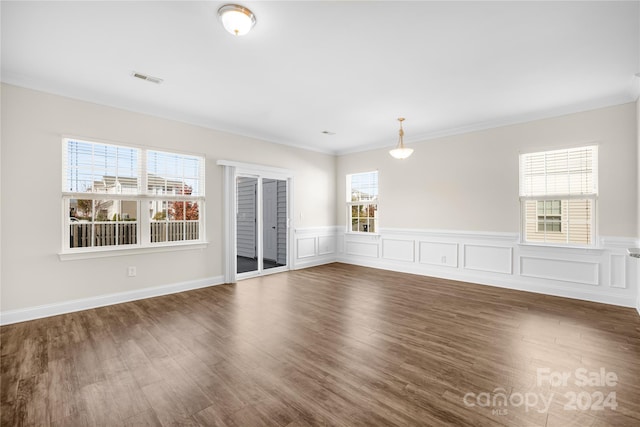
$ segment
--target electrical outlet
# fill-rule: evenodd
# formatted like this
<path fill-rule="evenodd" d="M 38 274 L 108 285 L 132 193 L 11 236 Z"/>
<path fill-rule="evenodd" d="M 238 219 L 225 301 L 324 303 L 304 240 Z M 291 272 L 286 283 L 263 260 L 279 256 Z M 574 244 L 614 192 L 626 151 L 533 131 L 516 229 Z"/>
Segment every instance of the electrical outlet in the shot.
<path fill-rule="evenodd" d="M 441 262 L 442 264 L 446 264 L 447 260 L 446 262 L 446 256 L 442 256 L 441 258 Z"/>
<path fill-rule="evenodd" d="M 137 273 L 136 267 L 134 266 L 129 266 L 127 270 L 128 277 L 135 277 Z"/>

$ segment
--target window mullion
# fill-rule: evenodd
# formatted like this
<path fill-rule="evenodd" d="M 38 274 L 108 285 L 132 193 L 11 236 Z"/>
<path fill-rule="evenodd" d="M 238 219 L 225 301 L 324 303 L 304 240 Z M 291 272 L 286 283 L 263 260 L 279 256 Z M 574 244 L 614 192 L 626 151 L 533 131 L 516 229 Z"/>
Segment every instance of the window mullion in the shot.
<path fill-rule="evenodd" d="M 150 221 L 148 210 L 148 201 L 146 196 L 148 192 L 147 152 L 147 150 L 140 150 L 138 169 L 140 186 L 138 191 L 140 196 L 137 203 L 138 215 L 139 230 L 138 234 L 140 239 L 139 243 L 143 246 L 151 244 Z"/>
<path fill-rule="evenodd" d="M 154 235 L 151 228 L 150 202 L 154 203 L 154 213 L 160 205 L 166 206 L 177 201 L 183 215 L 181 219 L 169 222 L 167 218 L 163 223 L 165 237 L 160 236 L 159 242 L 168 245 L 204 239 L 204 205 L 205 157 L 201 156 L 151 150 L 140 147 L 131 147 L 100 142 L 84 141 L 64 138 L 62 162 L 62 245 L 63 250 L 105 250 L 120 246 L 131 245 L 144 247 L 153 246 L 151 240 Z M 198 203 L 198 233 L 187 236 L 186 231 L 191 221 L 186 208 Z M 166 164 L 149 166 L 147 160 L 156 155 L 164 156 Z M 78 184 L 78 163 L 80 159 L 84 166 L 82 192 Z M 75 218 L 69 218 L 71 203 L 88 206 L 81 210 L 76 206 Z M 157 187 L 160 182 L 165 182 L 162 194 L 154 195 L 148 189 Z M 72 186 L 66 180 L 75 171 L 76 183 Z M 71 164 L 70 157 L 75 159 L 75 167 Z M 191 192 L 184 191 L 187 185 L 191 188 Z M 77 243 L 71 242 L 72 232 L 75 239 Z M 168 236 L 170 227 L 173 234 Z M 100 232 L 100 240 L 95 236 Z M 178 169 L 171 169 L 175 164 Z M 169 186 L 171 194 L 167 194 Z"/>

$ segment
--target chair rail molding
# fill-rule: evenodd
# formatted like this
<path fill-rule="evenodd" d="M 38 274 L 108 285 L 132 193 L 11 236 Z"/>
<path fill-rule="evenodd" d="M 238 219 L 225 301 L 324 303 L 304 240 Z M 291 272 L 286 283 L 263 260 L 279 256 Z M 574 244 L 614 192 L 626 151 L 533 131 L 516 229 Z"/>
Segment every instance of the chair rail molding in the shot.
<path fill-rule="evenodd" d="M 338 233 L 336 258 L 339 262 L 481 284 L 630 307 L 637 307 L 639 268 L 626 254 L 626 248 L 638 245 L 638 239 L 630 237 L 601 237 L 597 247 L 568 247 L 521 244 L 519 233 L 381 228 L 375 236 L 359 233 L 345 233 L 343 227 L 336 227 Z"/>

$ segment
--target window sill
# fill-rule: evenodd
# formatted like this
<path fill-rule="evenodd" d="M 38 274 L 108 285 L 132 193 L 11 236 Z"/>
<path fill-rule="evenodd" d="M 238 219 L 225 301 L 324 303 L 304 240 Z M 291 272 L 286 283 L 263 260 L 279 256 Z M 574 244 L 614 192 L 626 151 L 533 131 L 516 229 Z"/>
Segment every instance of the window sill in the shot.
<path fill-rule="evenodd" d="M 367 238 L 367 237 L 373 240 L 377 240 L 381 238 L 381 234 L 380 233 L 368 232 L 358 232 L 349 231 L 345 232 L 345 237 L 360 238 Z"/>
<path fill-rule="evenodd" d="M 197 241 L 199 242 L 194 242 L 166 245 L 127 248 L 107 249 L 84 251 L 70 251 L 59 253 L 58 256 L 61 261 L 67 261 L 83 259 L 103 258 L 110 257 L 125 256 L 143 254 L 189 250 L 203 249 L 208 246 L 208 242 Z"/>

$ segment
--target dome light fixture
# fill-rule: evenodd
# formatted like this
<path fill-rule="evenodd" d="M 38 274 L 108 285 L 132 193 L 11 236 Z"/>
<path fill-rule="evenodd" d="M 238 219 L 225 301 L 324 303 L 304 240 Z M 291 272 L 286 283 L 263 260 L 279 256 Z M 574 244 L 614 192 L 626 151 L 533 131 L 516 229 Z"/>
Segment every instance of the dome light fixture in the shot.
<path fill-rule="evenodd" d="M 405 147 L 403 141 L 404 131 L 402 127 L 402 123 L 406 118 L 398 118 L 399 123 L 400 121 L 399 140 L 396 148 L 389 151 L 391 156 L 397 159 L 406 159 L 412 154 L 414 150 L 410 148 Z"/>
<path fill-rule="evenodd" d="M 256 17 L 248 8 L 235 4 L 226 4 L 218 9 L 218 16 L 224 28 L 230 33 L 237 36 L 245 35 L 252 29 L 256 22 Z"/>

